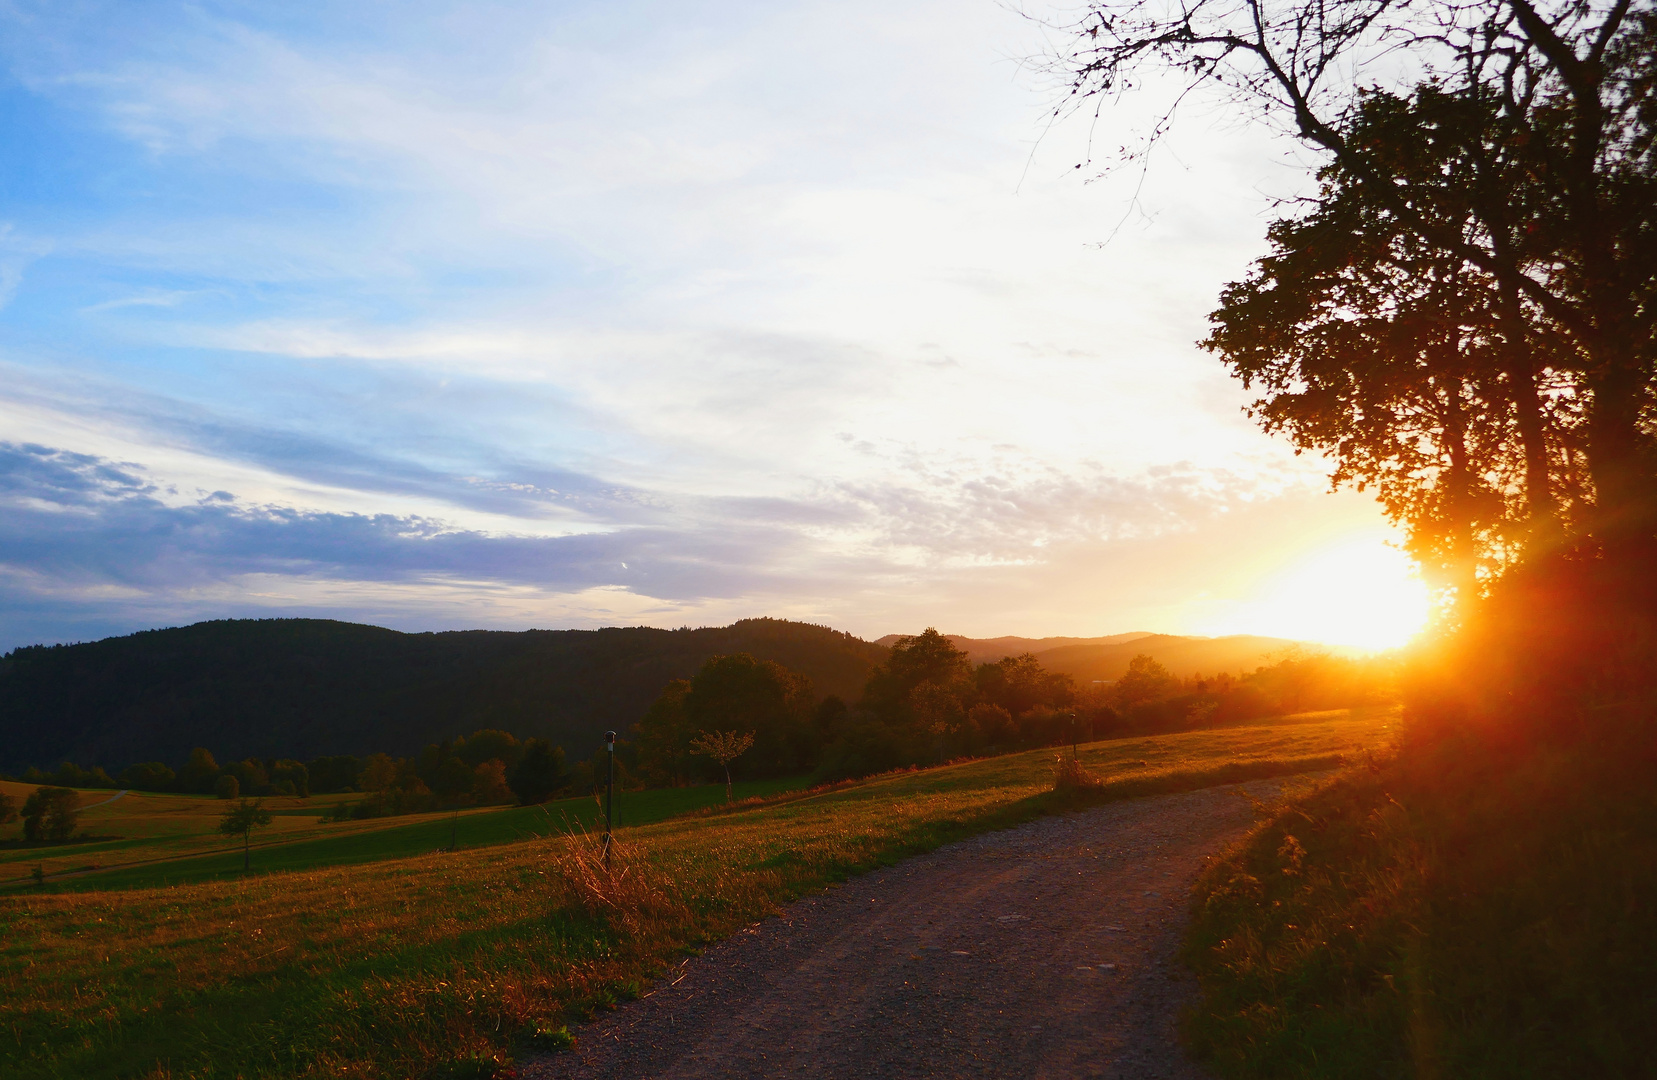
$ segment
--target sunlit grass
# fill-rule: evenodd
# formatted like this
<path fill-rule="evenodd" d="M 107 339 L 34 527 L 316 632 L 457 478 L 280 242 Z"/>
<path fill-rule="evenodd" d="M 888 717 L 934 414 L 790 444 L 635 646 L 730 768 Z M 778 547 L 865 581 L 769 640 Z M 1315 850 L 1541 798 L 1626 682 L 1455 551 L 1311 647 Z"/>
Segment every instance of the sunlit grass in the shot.
<path fill-rule="evenodd" d="M 89 889 L 143 887 L 241 875 L 241 843 L 227 841 L 216 826 L 227 804 L 211 796 L 129 793 L 110 802 L 113 791 L 83 790 L 81 831 L 94 835 L 116 835 L 121 839 L 71 844 L 0 849 L 0 889 L 30 885 L 32 868 L 39 863 L 54 887 Z M 324 822 L 321 818 L 338 802 L 359 800 L 361 795 L 327 795 L 306 799 L 277 797 L 262 800 L 273 813 L 272 825 L 253 834 L 254 871 L 303 869 L 425 854 L 453 846 L 476 847 L 551 835 L 572 825 L 591 827 L 602 813 L 593 798 L 570 798 L 530 807 L 487 807 L 373 819 Z M 621 824 L 650 822 L 725 801 L 723 784 L 622 794 L 619 801 Z M 763 796 L 808 785 L 803 778 L 741 782 L 735 789 L 739 798 Z M 33 786 L 0 784 L 22 799 Z"/>
<path fill-rule="evenodd" d="M 591 838 L 535 839 L 468 850 L 166 887 L 108 891 L 14 893 L 0 898 L 0 1003 L 6 1076 L 389 1076 L 421 1073 L 436 1061 L 503 1053 L 537 1025 L 556 1029 L 571 1013 L 627 994 L 685 950 L 726 935 L 798 895 L 941 843 L 1060 808 L 1051 795 L 1053 750 L 890 775 L 850 786 L 624 828 L 621 833 L 626 869 L 639 892 L 617 907 L 602 901 L 615 882 L 594 881 L 574 852 Z M 1083 745 L 1083 763 L 1107 782 L 1100 799 L 1314 768 L 1385 738 L 1394 719 L 1382 712 Z"/>

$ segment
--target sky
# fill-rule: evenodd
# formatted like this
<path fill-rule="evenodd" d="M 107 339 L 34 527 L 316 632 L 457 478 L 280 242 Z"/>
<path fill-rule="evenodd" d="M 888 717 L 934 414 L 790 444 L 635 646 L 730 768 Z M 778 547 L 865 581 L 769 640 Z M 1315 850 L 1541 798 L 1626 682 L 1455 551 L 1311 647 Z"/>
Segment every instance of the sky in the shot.
<path fill-rule="evenodd" d="M 719 625 L 760 614 L 823 623 L 867 637 L 937 628 L 975 636 L 1249 632 L 1373 647 L 1399 643 L 1425 616 L 1425 594 L 1369 496 L 1328 490 L 1327 463 L 1263 435 L 1243 413 L 1250 396 L 1198 345 L 1220 289 L 1263 253 L 1265 225 L 1309 184 L 1304 154 L 1198 99 L 1143 166 L 1105 168 L 1156 119 L 1154 91 L 1054 121 L 1055 87 L 1030 61 L 1061 40 L 1012 6 L 976 0 L 885 2 L 190 3 L 3 0 L 0 30 L 0 650 L 226 617 L 316 616 L 408 629 Z"/>

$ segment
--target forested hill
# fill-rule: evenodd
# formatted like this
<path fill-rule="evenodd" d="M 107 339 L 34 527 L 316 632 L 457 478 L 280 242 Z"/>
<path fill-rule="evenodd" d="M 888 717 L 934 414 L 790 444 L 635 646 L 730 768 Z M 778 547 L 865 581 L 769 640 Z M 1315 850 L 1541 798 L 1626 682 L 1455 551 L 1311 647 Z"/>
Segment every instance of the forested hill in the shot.
<path fill-rule="evenodd" d="M 808 675 L 817 694 L 857 699 L 870 668 L 886 655 L 886 648 L 825 627 L 770 619 L 745 620 L 723 628 L 664 630 L 649 628 L 518 632 L 472 631 L 412 634 L 327 619 L 219 620 L 76 645 L 25 647 L 0 658 L 0 771 L 55 767 L 63 759 L 115 769 L 140 760 L 181 761 L 198 745 L 225 759 L 416 752 L 425 744 L 487 727 L 551 739 L 578 756 L 599 745 L 606 727 L 626 731 L 671 679 L 691 676 L 710 656 L 743 651 Z"/>

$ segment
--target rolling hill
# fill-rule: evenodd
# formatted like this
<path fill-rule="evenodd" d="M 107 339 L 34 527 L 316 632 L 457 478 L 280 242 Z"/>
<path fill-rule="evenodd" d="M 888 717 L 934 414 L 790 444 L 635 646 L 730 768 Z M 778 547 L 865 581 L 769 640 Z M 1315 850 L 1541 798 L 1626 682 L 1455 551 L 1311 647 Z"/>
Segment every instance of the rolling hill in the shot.
<path fill-rule="evenodd" d="M 22 647 L 0 658 L 0 769 L 14 772 L 32 765 L 50 769 L 63 759 L 115 769 L 143 759 L 180 763 L 194 746 L 205 746 L 221 759 L 416 752 L 425 744 L 486 727 L 548 738 L 579 756 L 600 745 L 603 730 L 629 728 L 670 679 L 690 676 L 711 656 L 739 651 L 775 661 L 810 678 L 817 694 L 857 699 L 870 668 L 886 655 L 886 648 L 825 627 L 768 619 L 745 620 L 723 628 L 665 630 L 641 627 L 559 631 L 408 633 L 327 619 L 218 620 L 75 645 Z"/>
<path fill-rule="evenodd" d="M 25 647 L 0 658 L 0 770 L 15 772 L 32 765 L 50 769 L 64 759 L 115 770 L 142 759 L 179 763 L 198 745 L 223 759 L 415 752 L 426 744 L 488 726 L 548 738 L 582 757 L 608 727 L 626 732 L 670 679 L 688 677 L 711 656 L 739 651 L 775 661 L 810 677 L 817 694 L 857 701 L 869 670 L 883 659 L 896 634 L 873 643 L 821 626 L 769 619 L 743 620 L 728 627 L 668 630 L 641 627 L 558 631 L 409 633 L 326 619 L 217 620 L 76 645 Z M 1178 675 L 1252 669 L 1293 642 L 1252 636 L 1207 638 L 1131 633 L 1097 638 L 951 638 L 978 664 L 1029 651 L 1047 668 L 1069 674 L 1080 683 L 1120 678 L 1133 655 L 1149 653 Z"/>

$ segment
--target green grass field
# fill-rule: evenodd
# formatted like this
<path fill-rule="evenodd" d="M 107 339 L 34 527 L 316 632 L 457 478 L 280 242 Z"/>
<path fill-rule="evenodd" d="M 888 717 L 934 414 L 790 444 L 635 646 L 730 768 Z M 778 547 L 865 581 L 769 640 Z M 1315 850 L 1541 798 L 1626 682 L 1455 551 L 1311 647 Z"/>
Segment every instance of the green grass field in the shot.
<path fill-rule="evenodd" d="M 57 846 L 0 849 L 0 890 L 32 885 L 31 868 L 40 863 L 51 887 L 81 890 L 150 887 L 241 875 L 243 862 L 241 844 L 218 833 L 216 824 L 228 804 L 209 796 L 158 795 L 132 792 L 111 801 L 112 791 L 82 791 L 82 829 L 92 835 L 118 835 L 123 839 Z M 571 798 L 533 807 L 490 807 L 344 822 L 326 822 L 321 819 L 338 801 L 355 801 L 359 795 L 331 795 L 307 799 L 279 798 L 263 800 L 274 816 L 273 826 L 254 833 L 251 862 L 255 872 L 298 870 L 433 853 L 457 843 L 462 848 L 496 845 L 595 826 L 603 812 L 593 798 Z M 618 827 L 648 823 L 725 802 L 724 785 L 703 786 L 618 794 Z M 806 778 L 736 783 L 736 799 L 765 797 L 807 786 Z M 20 784 L 0 784 L 21 798 L 34 789 Z"/>
<path fill-rule="evenodd" d="M 647 823 L 648 795 L 631 795 L 613 874 L 595 866 L 589 835 L 526 836 L 534 810 L 498 811 L 462 816 L 480 839 L 454 853 L 431 850 L 450 822 L 430 819 L 341 836 L 357 850 L 318 851 L 312 838 L 292 842 L 293 860 L 355 857 L 357 862 L 148 887 L 123 877 L 154 868 L 106 871 L 123 888 L 66 888 L 12 891 L 0 897 L 0 1072 L 9 1077 L 176 1077 L 419 1076 L 450 1067 L 482 1076 L 534 1032 L 632 994 L 683 952 L 732 933 L 792 898 L 946 842 L 1076 805 L 1051 792 L 1054 751 L 1045 750 L 888 775 L 816 792 L 779 790 L 731 808 L 694 809 Z M 1082 763 L 1106 782 L 1089 800 L 1118 798 L 1321 768 L 1388 739 L 1397 715 L 1379 710 L 1303 717 L 1243 727 L 1086 744 Z M 661 814 L 673 813 L 673 798 L 710 800 L 707 788 L 658 794 Z M 274 845 L 258 853 L 261 860 L 283 857 Z M 401 844 L 424 853 L 395 858 Z"/>

